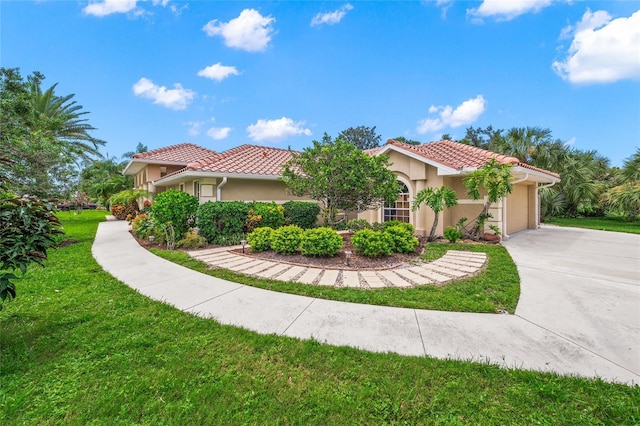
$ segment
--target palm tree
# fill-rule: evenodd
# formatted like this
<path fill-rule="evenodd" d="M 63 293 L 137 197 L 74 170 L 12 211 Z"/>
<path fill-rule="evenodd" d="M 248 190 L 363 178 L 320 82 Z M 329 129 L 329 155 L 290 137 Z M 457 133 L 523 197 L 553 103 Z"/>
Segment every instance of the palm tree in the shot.
<path fill-rule="evenodd" d="M 439 188 L 426 188 L 420 191 L 413 200 L 412 210 L 415 211 L 423 204 L 427 205 L 435 214 L 434 221 L 429 234 L 428 241 L 433 241 L 435 238 L 435 234 L 439 219 L 439 214 L 445 207 L 449 208 L 457 204 L 457 196 L 454 190 L 446 186 L 443 186 Z"/>
<path fill-rule="evenodd" d="M 509 129 L 505 137 L 496 140 L 495 148 L 500 152 L 506 155 L 512 156 L 525 163 L 531 164 L 533 159 L 537 156 L 537 152 L 540 146 L 549 140 L 551 136 L 551 130 L 538 127 L 522 127 L 518 128 L 514 127 Z"/>

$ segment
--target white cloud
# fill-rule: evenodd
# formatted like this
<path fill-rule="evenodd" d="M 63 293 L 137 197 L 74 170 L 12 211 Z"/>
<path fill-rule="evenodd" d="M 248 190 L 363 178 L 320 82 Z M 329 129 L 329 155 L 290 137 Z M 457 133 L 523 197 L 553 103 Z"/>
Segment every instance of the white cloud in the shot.
<path fill-rule="evenodd" d="M 314 16 L 311 22 L 311 26 L 317 26 L 325 24 L 329 25 L 333 25 L 339 23 L 343 19 L 347 12 L 353 9 L 353 7 L 351 4 L 347 3 L 340 8 L 332 12 L 326 13 L 319 13 Z"/>
<path fill-rule="evenodd" d="M 249 136 L 253 141 L 261 141 L 265 140 L 274 141 L 279 141 L 287 138 L 291 136 L 299 135 L 303 134 L 309 136 L 312 134 L 311 130 L 304 128 L 305 123 L 301 121 L 299 122 L 295 122 L 291 118 L 283 117 L 279 119 L 267 120 L 259 119 L 256 123 L 248 126 L 247 129 Z"/>
<path fill-rule="evenodd" d="M 186 108 L 187 106 L 195 96 L 195 92 L 189 89 L 185 89 L 178 83 L 174 84 L 174 89 L 168 89 L 164 86 L 155 85 L 151 80 L 143 77 L 138 82 L 133 85 L 134 95 L 153 100 L 154 103 L 176 110 L 181 110 Z"/>
<path fill-rule="evenodd" d="M 116 13 L 127 13 L 133 11 L 137 6 L 137 0 L 105 0 L 101 1 L 92 1 L 83 9 L 83 13 L 87 15 L 99 16 L 101 17 Z"/>
<path fill-rule="evenodd" d="M 423 134 L 440 130 L 446 127 L 454 128 L 473 123 L 485 110 L 486 101 L 481 94 L 476 97 L 465 101 L 454 109 L 450 106 L 431 106 L 428 113 L 433 114 L 437 113 L 439 117 L 431 118 L 427 118 L 423 119 L 418 122 L 417 133 Z"/>
<path fill-rule="evenodd" d="M 235 67 L 231 66 L 224 66 L 219 62 L 213 65 L 208 66 L 203 69 L 199 71 L 197 75 L 203 77 L 218 81 L 221 81 L 226 78 L 232 75 L 239 75 L 239 73 Z"/>
<path fill-rule="evenodd" d="M 183 123 L 189 126 L 188 133 L 188 135 L 194 137 L 199 135 L 200 133 L 200 129 L 204 122 L 200 121 L 191 121 L 189 122 Z"/>
<path fill-rule="evenodd" d="M 520 15 L 532 12 L 538 12 L 544 8 L 552 4 L 552 0 L 484 0 L 482 4 L 477 8 L 473 9 L 467 9 L 467 14 L 477 18 L 494 17 L 499 20 L 511 20 Z"/>
<path fill-rule="evenodd" d="M 630 17 L 613 19 L 606 11 L 600 11 L 592 12 L 587 10 L 580 21 L 575 26 L 570 26 L 562 30 L 561 37 L 573 35 L 573 40 L 564 60 L 553 62 L 552 69 L 562 78 L 576 84 L 585 83 L 608 83 L 624 79 L 640 79 L 640 11 L 636 11 Z"/>
<path fill-rule="evenodd" d="M 212 138 L 216 140 L 219 140 L 227 138 L 232 129 L 232 128 L 228 127 L 218 128 L 214 127 L 207 129 L 207 135 Z"/>
<path fill-rule="evenodd" d="M 253 9 L 246 9 L 241 12 L 239 16 L 225 23 L 217 20 L 213 20 L 207 23 L 203 28 L 206 34 L 210 36 L 222 36 L 227 46 L 251 52 L 264 51 L 272 37 L 273 31 L 272 23 L 276 20 L 270 16 L 264 17 L 257 11 Z"/>

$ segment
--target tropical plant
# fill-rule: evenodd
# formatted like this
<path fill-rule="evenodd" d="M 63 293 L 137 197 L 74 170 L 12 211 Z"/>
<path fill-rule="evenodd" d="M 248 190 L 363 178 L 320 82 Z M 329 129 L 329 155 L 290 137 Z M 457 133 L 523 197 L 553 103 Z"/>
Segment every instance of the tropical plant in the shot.
<path fill-rule="evenodd" d="M 446 239 L 451 243 L 455 244 L 456 242 L 462 238 L 462 232 L 458 229 L 456 227 L 450 226 L 445 229 L 445 230 L 443 234 L 445 239 Z"/>
<path fill-rule="evenodd" d="M 456 205 L 458 201 L 456 193 L 454 190 L 446 186 L 442 186 L 439 188 L 434 188 L 430 187 L 422 190 L 417 194 L 413 201 L 412 210 L 415 211 L 423 204 L 428 206 L 434 213 L 434 220 L 428 237 L 428 241 L 434 241 L 436 230 L 438 225 L 440 212 L 444 210 L 445 207 L 448 208 Z"/>
<path fill-rule="evenodd" d="M 384 232 L 391 238 L 392 246 L 392 251 L 398 253 L 413 253 L 419 244 L 419 242 L 412 231 L 406 227 L 397 225 L 395 226 L 390 226 L 385 228 Z"/>
<path fill-rule="evenodd" d="M 513 185 L 510 180 L 511 178 L 511 164 L 503 164 L 492 158 L 481 167 L 473 171 L 462 180 L 470 197 L 475 200 L 479 200 L 481 189 L 486 192 L 486 200 L 480 213 L 478 218 L 486 217 L 490 217 L 489 209 L 492 204 L 497 202 L 513 190 Z M 480 233 L 484 231 L 477 220 L 470 233 L 474 237 L 479 237 Z"/>
<path fill-rule="evenodd" d="M 363 219 L 352 219 L 347 222 L 346 226 L 348 231 L 352 234 L 362 229 L 371 229 L 371 225 L 367 220 Z"/>
<path fill-rule="evenodd" d="M 233 245 L 242 240 L 248 214 L 249 210 L 249 204 L 238 201 L 210 201 L 198 206 L 196 214 L 196 223 L 200 231 L 200 235 L 205 237 L 211 244 Z"/>
<path fill-rule="evenodd" d="M 204 247 L 207 243 L 206 239 L 193 230 L 189 230 L 184 234 L 183 238 L 176 242 L 175 246 L 179 248 L 191 249 L 195 249 Z"/>
<path fill-rule="evenodd" d="M 254 231 L 247 235 L 247 242 L 250 246 L 253 252 L 260 252 L 265 251 L 271 249 L 272 237 L 273 229 L 269 227 L 258 227 Z"/>
<path fill-rule="evenodd" d="M 345 218 L 347 212 L 359 212 L 378 208 L 386 201 L 390 202 L 396 199 L 399 192 L 399 186 L 394 173 L 389 170 L 389 157 L 384 155 L 370 156 L 351 143 L 339 137 L 334 141 L 326 132 L 321 142 L 313 141 L 313 146 L 306 148 L 300 153 L 293 153 L 292 159 L 284 165 L 282 176 L 290 192 L 298 196 L 307 196 L 320 202 L 324 206 L 322 213 L 326 223 L 332 227 Z M 343 218 L 338 220 L 338 210 L 343 212 Z"/>
<path fill-rule="evenodd" d="M 635 181 L 637 182 L 626 183 L 610 189 L 604 196 L 603 200 L 610 210 L 624 214 L 628 221 L 632 221 L 637 220 L 640 213 L 640 181 Z"/>

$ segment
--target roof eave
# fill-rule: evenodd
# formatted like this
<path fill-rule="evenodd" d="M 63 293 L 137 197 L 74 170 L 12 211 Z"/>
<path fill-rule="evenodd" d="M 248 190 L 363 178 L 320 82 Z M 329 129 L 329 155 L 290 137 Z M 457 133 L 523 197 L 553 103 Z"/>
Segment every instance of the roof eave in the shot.
<path fill-rule="evenodd" d="M 401 154 L 406 155 L 412 158 L 434 167 L 437 169 L 437 174 L 440 176 L 458 175 L 462 173 L 462 171 L 443 164 L 420 155 L 392 144 L 387 144 L 378 152 L 373 155 L 379 155 L 384 154 L 389 150 L 401 153 Z"/>
<path fill-rule="evenodd" d="M 153 182 L 154 185 L 159 186 L 165 186 L 169 184 L 186 180 L 186 178 L 221 178 L 228 177 L 226 178 L 244 179 L 267 180 L 277 181 L 281 179 L 281 175 L 259 174 L 231 173 L 189 170 L 161 178 Z"/>

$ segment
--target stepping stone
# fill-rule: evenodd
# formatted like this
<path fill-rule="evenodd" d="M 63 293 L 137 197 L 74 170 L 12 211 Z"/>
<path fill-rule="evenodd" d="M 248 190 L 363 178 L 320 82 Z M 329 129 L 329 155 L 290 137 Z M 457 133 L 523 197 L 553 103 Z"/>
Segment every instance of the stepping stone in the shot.
<path fill-rule="evenodd" d="M 399 287 L 403 288 L 408 287 L 414 287 L 414 284 L 408 281 L 400 276 L 394 272 L 389 270 L 382 270 L 377 273 L 386 279 L 395 287 Z"/>
<path fill-rule="evenodd" d="M 269 268 L 259 272 L 256 275 L 263 278 L 271 278 L 285 270 L 289 268 L 291 266 L 287 264 L 278 263 L 274 263 L 273 266 L 269 267 Z"/>
<path fill-rule="evenodd" d="M 468 276 L 468 274 L 462 271 L 457 270 L 438 266 L 436 265 L 431 264 L 423 268 L 427 269 L 432 270 L 439 273 L 446 274 L 452 276 L 456 278 L 460 278 Z"/>
<path fill-rule="evenodd" d="M 427 284 L 431 283 L 431 281 L 423 276 L 409 270 L 400 268 L 393 271 L 396 272 L 395 273 L 408 280 L 418 285 Z"/>
<path fill-rule="evenodd" d="M 361 288 L 359 276 L 357 271 L 349 271 L 345 270 L 344 272 L 343 270 L 343 287 Z"/>
<path fill-rule="evenodd" d="M 239 256 L 233 254 L 227 253 L 214 253 L 216 254 L 211 254 L 199 256 L 191 256 L 197 259 L 209 263 L 219 263 L 223 261 L 226 261 L 239 258 Z"/>
<path fill-rule="evenodd" d="M 265 263 L 266 262 L 262 261 L 250 260 L 251 261 L 231 266 L 225 265 L 223 267 L 233 270 L 233 271 L 246 273 L 245 270 L 250 269 L 252 269 Z"/>
<path fill-rule="evenodd" d="M 258 264 L 248 269 L 243 270 L 243 273 L 253 275 L 258 273 L 259 272 L 269 268 L 275 265 L 275 262 L 263 261 Z"/>
<path fill-rule="evenodd" d="M 328 270 L 325 270 L 318 283 L 318 285 L 329 286 L 335 286 L 340 271 L 338 270 L 332 270 L 326 269 Z"/>
<path fill-rule="evenodd" d="M 276 278 L 279 280 L 284 281 L 289 281 L 294 277 L 298 275 L 302 272 L 306 270 L 306 268 L 298 266 L 293 266 Z"/>
<path fill-rule="evenodd" d="M 386 287 L 386 284 L 382 281 L 381 277 L 378 276 L 375 271 L 362 271 L 361 270 L 360 275 L 367 283 L 371 288 L 381 288 Z"/>
<path fill-rule="evenodd" d="M 305 271 L 303 275 L 297 279 L 298 282 L 306 284 L 312 284 L 315 279 L 319 276 L 322 271 L 322 269 L 316 268 L 310 268 Z"/>
<path fill-rule="evenodd" d="M 223 261 L 214 264 L 218 266 L 227 269 L 231 269 L 236 267 L 247 263 L 254 262 L 254 260 L 249 258 L 238 256 L 233 257 L 235 258 L 226 259 Z"/>
<path fill-rule="evenodd" d="M 409 270 L 418 274 L 427 278 L 422 279 L 428 279 L 428 282 L 444 283 L 452 280 L 450 277 L 440 274 L 432 270 L 420 267 L 416 267 L 414 268 L 410 268 Z"/>

